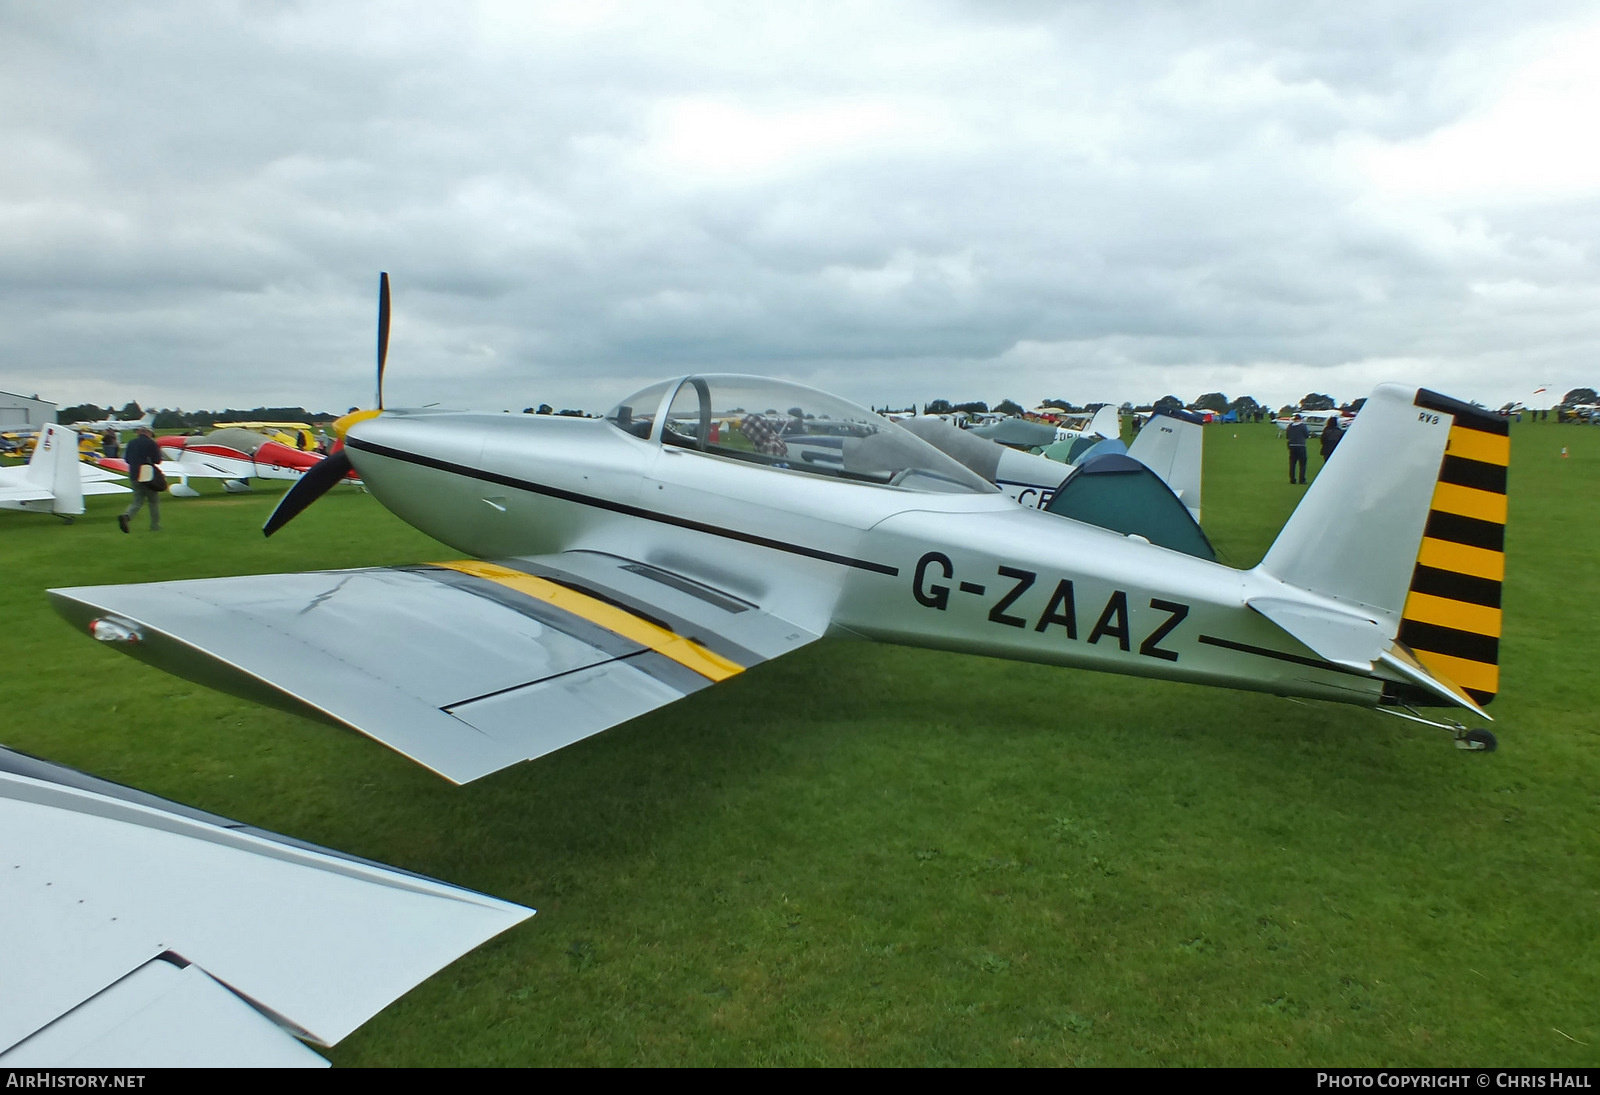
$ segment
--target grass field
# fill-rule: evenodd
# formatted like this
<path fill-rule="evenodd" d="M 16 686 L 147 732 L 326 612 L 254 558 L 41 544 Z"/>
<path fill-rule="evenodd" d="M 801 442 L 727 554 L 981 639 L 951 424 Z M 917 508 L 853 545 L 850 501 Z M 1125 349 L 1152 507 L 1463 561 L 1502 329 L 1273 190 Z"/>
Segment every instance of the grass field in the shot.
<path fill-rule="evenodd" d="M 222 696 L 156 672 L 77 635 L 47 607 L 45 587 L 338 567 L 455 557 L 358 493 L 338 488 L 270 542 L 258 532 L 277 492 L 164 502 L 165 533 L 120 535 L 117 498 L 98 498 L 72 527 L 45 516 L 0 512 L 0 606 L 9 625 L 0 683 L 8 745 L 219 813 L 538 907 L 539 915 L 433 977 L 329 1053 L 338 1065 L 1600 1065 L 1600 727 L 1588 662 L 1599 654 L 1600 429 L 1514 425 L 1498 753 L 1460 753 L 1445 733 L 1353 708 L 898 648 L 826 641 L 551 756 L 457 789 L 366 739 Z M 1253 566 L 1298 499 L 1273 427 L 1208 428 L 1205 527 L 1226 562 Z"/>

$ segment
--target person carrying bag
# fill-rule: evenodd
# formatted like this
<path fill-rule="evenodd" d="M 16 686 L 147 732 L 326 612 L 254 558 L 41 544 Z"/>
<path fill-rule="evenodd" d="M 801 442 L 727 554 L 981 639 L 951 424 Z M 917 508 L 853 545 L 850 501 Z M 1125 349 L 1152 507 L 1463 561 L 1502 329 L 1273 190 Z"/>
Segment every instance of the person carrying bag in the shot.
<path fill-rule="evenodd" d="M 158 496 L 167 489 L 167 481 L 159 466 L 162 458 L 161 450 L 154 440 L 153 429 L 141 426 L 137 435 L 127 446 L 125 457 L 132 482 L 133 499 L 128 509 L 117 518 L 121 532 L 129 533 L 131 519 L 147 502 L 150 510 L 150 531 L 160 531 Z"/>

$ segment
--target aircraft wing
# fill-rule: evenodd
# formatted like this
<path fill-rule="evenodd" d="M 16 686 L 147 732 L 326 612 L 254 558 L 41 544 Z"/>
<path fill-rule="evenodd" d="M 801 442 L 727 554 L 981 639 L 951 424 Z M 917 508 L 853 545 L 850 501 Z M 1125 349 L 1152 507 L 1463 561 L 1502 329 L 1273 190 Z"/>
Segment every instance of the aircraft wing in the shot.
<path fill-rule="evenodd" d="M 52 500 L 57 496 L 54 488 L 60 484 L 53 479 L 48 485 L 27 478 L 27 468 L 0 468 L 0 503 L 15 503 Z M 112 481 L 121 477 L 114 472 L 74 461 L 74 465 L 80 469 L 82 495 L 131 493 L 130 489 Z"/>
<path fill-rule="evenodd" d="M 185 461 L 163 460 L 158 465 L 164 477 L 172 481 L 182 481 L 189 478 L 212 479 L 237 479 L 241 477 L 241 472 L 202 461 Z M 97 466 L 125 476 L 128 472 L 128 466 L 125 460 L 118 458 L 102 458 Z"/>
<path fill-rule="evenodd" d="M 86 485 L 93 483 L 107 482 L 126 478 L 126 470 L 121 472 L 95 464 L 79 462 L 80 471 L 82 482 Z"/>
<path fill-rule="evenodd" d="M 0 485 L 0 503 L 12 502 L 40 501 L 53 499 L 54 495 L 52 491 L 46 488 L 24 485 L 9 485 Z"/>
<path fill-rule="evenodd" d="M 300 1040 L 332 1045 L 442 966 L 533 914 L 526 908 L 218 817 L 0 747 L 0 933 L 8 941 L 0 960 L 0 1068 L 327 1065 Z"/>
<path fill-rule="evenodd" d="M 659 567 L 597 552 L 574 551 L 493 562 L 470 560 L 425 565 L 51 590 L 56 608 L 69 620 L 136 657 L 183 677 L 360 731 L 458 784 L 561 748 L 811 642 L 820 636 L 765 611 L 757 603 Z"/>

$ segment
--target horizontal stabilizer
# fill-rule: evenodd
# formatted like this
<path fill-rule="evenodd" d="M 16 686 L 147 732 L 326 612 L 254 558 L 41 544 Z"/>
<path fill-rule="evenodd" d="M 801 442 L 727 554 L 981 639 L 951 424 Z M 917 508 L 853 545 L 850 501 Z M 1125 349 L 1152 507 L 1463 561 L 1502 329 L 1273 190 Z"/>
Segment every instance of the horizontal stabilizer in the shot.
<path fill-rule="evenodd" d="M 1493 721 L 1480 705 L 1460 687 L 1430 670 L 1419 661 L 1414 653 L 1399 643 L 1395 644 L 1381 655 L 1380 659 L 1384 665 L 1398 672 L 1407 680 L 1451 704 L 1463 707 L 1488 720 Z"/>
<path fill-rule="evenodd" d="M 1300 600 L 1269 598 L 1251 598 L 1247 604 L 1323 658 L 1336 664 L 1367 672 L 1392 643 L 1392 627 L 1370 617 L 1338 607 L 1317 605 Z"/>
<path fill-rule="evenodd" d="M 590 551 L 493 563 L 470 560 L 421 566 L 50 590 L 57 611 L 130 655 L 188 679 L 358 730 L 458 784 L 533 759 L 669 703 L 817 638 L 737 597 L 660 568 Z"/>

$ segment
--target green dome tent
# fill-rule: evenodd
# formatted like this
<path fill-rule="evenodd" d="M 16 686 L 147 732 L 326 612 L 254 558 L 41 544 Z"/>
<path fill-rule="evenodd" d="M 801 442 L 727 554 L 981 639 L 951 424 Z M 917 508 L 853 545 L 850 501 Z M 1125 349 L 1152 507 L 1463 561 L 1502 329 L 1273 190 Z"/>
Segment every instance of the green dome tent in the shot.
<path fill-rule="evenodd" d="M 1046 511 L 1127 535 L 1140 535 L 1153 544 L 1215 562 L 1216 555 L 1203 531 L 1177 496 L 1150 468 L 1125 454 L 1109 453 L 1085 460 L 1057 491 L 1046 507 Z"/>

